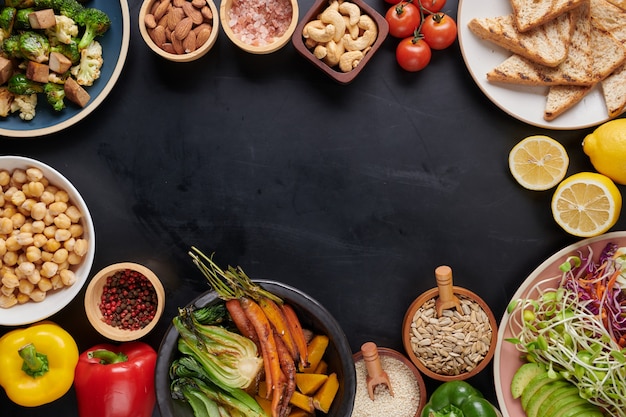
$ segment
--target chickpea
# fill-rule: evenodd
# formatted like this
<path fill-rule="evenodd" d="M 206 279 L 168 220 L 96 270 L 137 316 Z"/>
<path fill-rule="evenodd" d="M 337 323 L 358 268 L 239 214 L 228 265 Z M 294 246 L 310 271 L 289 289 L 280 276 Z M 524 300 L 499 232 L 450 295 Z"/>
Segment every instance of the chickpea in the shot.
<path fill-rule="evenodd" d="M 54 238 L 57 228 L 55 225 L 50 225 L 45 228 L 44 229 L 43 234 L 48 238 Z"/>
<path fill-rule="evenodd" d="M 13 230 L 13 223 L 9 218 L 3 217 L 0 221 L 0 234 L 7 235 Z"/>
<path fill-rule="evenodd" d="M 20 190 L 16 190 L 12 195 L 11 198 L 12 205 L 13 204 L 18 207 L 22 204 L 23 204 L 26 199 L 26 196 L 24 192 Z"/>
<path fill-rule="evenodd" d="M 68 286 L 73 285 L 76 281 L 76 277 L 73 271 L 72 271 L 68 269 L 63 269 L 59 274 L 64 285 Z"/>
<path fill-rule="evenodd" d="M 18 241 L 15 235 L 11 235 L 11 236 L 7 238 L 5 242 L 7 250 L 13 252 L 15 252 L 21 249 L 21 246 Z"/>
<path fill-rule="evenodd" d="M 32 300 L 36 302 L 40 302 L 44 300 L 46 296 L 46 292 L 42 291 L 38 288 L 34 288 L 30 294 L 31 301 Z"/>
<path fill-rule="evenodd" d="M 19 286 L 19 278 L 13 273 L 5 273 L 3 276 L 1 281 L 3 286 L 7 288 L 12 290 L 17 287 Z"/>
<path fill-rule="evenodd" d="M 40 278 L 42 279 L 38 282 L 37 287 L 42 291 L 46 292 L 52 290 L 52 284 L 51 279 L 47 278 Z"/>
<path fill-rule="evenodd" d="M 35 263 L 41 260 L 41 251 L 38 247 L 34 246 L 29 246 L 26 251 L 26 257 L 29 262 L 31 262 Z"/>
<path fill-rule="evenodd" d="M 40 202 L 35 203 L 31 208 L 30 216 L 35 220 L 43 220 L 47 213 L 47 209 L 46 204 L 40 201 Z"/>
<path fill-rule="evenodd" d="M 19 207 L 19 211 L 26 216 L 30 216 L 30 214 L 32 210 L 33 205 L 37 203 L 37 200 L 36 200 L 32 198 L 28 198 L 24 200 L 24 201 Z"/>
<path fill-rule="evenodd" d="M 23 304 L 29 301 L 30 301 L 30 297 L 27 294 L 19 293 L 16 296 L 17 301 L 19 304 Z"/>
<path fill-rule="evenodd" d="M 32 236 L 33 232 L 33 224 L 29 222 L 25 223 L 19 230 L 20 233 L 31 233 Z"/>
<path fill-rule="evenodd" d="M 33 240 L 33 245 L 38 248 L 39 248 L 43 247 L 46 243 L 48 239 L 43 233 L 38 233 L 34 235 Z"/>
<path fill-rule="evenodd" d="M 71 232 L 67 229 L 58 229 L 55 233 L 54 239 L 59 242 L 63 242 L 71 238 L 72 237 Z"/>
<path fill-rule="evenodd" d="M 17 273 L 21 273 L 23 277 L 28 277 L 32 275 L 35 272 L 36 268 L 33 262 L 24 262 L 20 264 L 19 264 L 16 270 Z"/>
<path fill-rule="evenodd" d="M 2 260 L 5 265 L 9 266 L 13 266 L 17 264 L 18 256 L 19 255 L 15 252 L 11 251 L 7 251 L 3 256 Z"/>
<path fill-rule="evenodd" d="M 65 212 L 65 213 L 70 219 L 72 223 L 77 223 L 81 220 L 82 214 L 76 206 L 69 206 Z"/>
<path fill-rule="evenodd" d="M 79 265 L 82 260 L 82 256 L 79 255 L 75 252 L 70 252 L 68 256 L 68 260 L 67 260 L 70 265 Z"/>
<path fill-rule="evenodd" d="M 41 182 L 35 181 L 31 181 L 23 187 L 23 190 L 26 195 L 34 197 L 39 197 L 43 194 L 44 190 L 44 186 Z"/>
<path fill-rule="evenodd" d="M 28 281 L 35 285 L 37 285 L 40 281 L 42 277 L 41 276 L 39 270 L 35 270 L 31 275 L 26 278 Z"/>
<path fill-rule="evenodd" d="M 54 253 L 52 258 L 52 262 L 57 263 L 55 264 L 60 265 L 67 261 L 69 254 L 69 252 L 64 248 L 60 248 L 55 252 Z"/>
<path fill-rule="evenodd" d="M 41 181 L 44 176 L 43 172 L 38 168 L 27 168 L 25 172 L 26 172 L 26 176 L 29 181 Z"/>
<path fill-rule="evenodd" d="M 40 197 L 40 201 L 46 205 L 46 206 L 54 202 L 54 193 L 46 189 L 46 190 L 43 191 Z"/>
<path fill-rule="evenodd" d="M 65 213 L 60 214 L 54 218 L 54 224 L 59 228 L 64 229 L 68 229 L 72 223 L 70 219 Z"/>
<path fill-rule="evenodd" d="M 23 279 L 24 280 L 20 280 L 18 288 L 19 292 L 28 295 L 31 293 L 34 288 L 34 284 L 27 280 Z"/>
<path fill-rule="evenodd" d="M 54 216 L 58 216 L 59 214 L 64 213 L 67 209 L 68 207 L 66 202 L 60 201 L 56 201 L 48 206 L 48 209 L 50 213 Z"/>
<path fill-rule="evenodd" d="M 5 296 L 11 296 L 16 291 L 12 288 L 9 288 L 3 285 L 4 286 L 0 287 L 0 292 Z"/>
<path fill-rule="evenodd" d="M 82 236 L 84 232 L 83 226 L 77 223 L 75 223 L 70 226 L 68 230 L 70 231 L 72 237 L 77 238 L 78 238 Z"/>
<path fill-rule="evenodd" d="M 6 253 L 7 249 L 6 247 L 6 243 L 5 239 L 1 238 L 0 239 L 0 256 L 2 256 Z"/>
<path fill-rule="evenodd" d="M 8 185 L 10 181 L 10 177 L 11 177 L 8 171 L 4 170 L 1 170 L 0 173 L 0 186 L 2 186 L 3 187 Z"/>
<path fill-rule="evenodd" d="M 75 244 L 74 247 L 74 253 L 82 257 L 83 256 L 87 253 L 88 248 L 88 244 L 87 240 L 83 239 L 77 239 Z"/>
<path fill-rule="evenodd" d="M 26 217 L 21 213 L 17 212 L 11 216 L 11 221 L 13 222 L 13 226 L 16 230 L 17 229 L 24 225 L 25 221 L 26 223 Z"/>
<path fill-rule="evenodd" d="M 53 253 L 58 250 L 61 246 L 61 243 L 53 238 L 49 239 L 48 240 L 44 246 L 43 249 L 48 252 Z"/>
<path fill-rule="evenodd" d="M 40 220 L 38 220 L 31 223 L 32 229 L 32 233 L 37 234 L 42 233 L 46 226 L 44 222 Z"/>
<path fill-rule="evenodd" d="M 5 198 L 7 201 L 11 201 L 13 194 L 18 191 L 18 188 L 14 187 L 16 186 L 12 186 L 4 190 L 4 194 Z"/>
<path fill-rule="evenodd" d="M 73 237 L 70 238 L 63 242 L 63 248 L 64 248 L 69 252 L 73 252 L 76 239 Z"/>
<path fill-rule="evenodd" d="M 47 277 L 49 278 L 53 276 L 57 273 L 58 269 L 58 265 L 55 263 L 51 261 L 47 261 L 43 263 L 41 268 L 40 273 L 43 277 Z"/>
<path fill-rule="evenodd" d="M 59 274 L 56 275 L 50 278 L 53 290 L 55 290 L 63 288 L 64 286 L 63 282 Z"/>
<path fill-rule="evenodd" d="M 69 201 L 69 195 L 66 191 L 62 190 L 58 190 L 55 194 L 55 201 L 67 202 Z"/>
<path fill-rule="evenodd" d="M 14 170 L 11 177 L 11 183 L 15 185 L 16 184 L 20 185 L 26 182 L 27 180 L 26 171 L 23 169 L 16 168 L 18 169 L 14 169 Z"/>
<path fill-rule="evenodd" d="M 28 232 L 21 232 L 16 236 L 16 240 L 18 244 L 22 247 L 26 247 L 32 245 L 33 241 L 33 237 L 32 233 Z"/>
<path fill-rule="evenodd" d="M 52 261 L 53 253 L 49 252 L 44 250 L 44 251 L 41 252 L 41 261 L 45 263 L 46 262 L 50 262 Z"/>

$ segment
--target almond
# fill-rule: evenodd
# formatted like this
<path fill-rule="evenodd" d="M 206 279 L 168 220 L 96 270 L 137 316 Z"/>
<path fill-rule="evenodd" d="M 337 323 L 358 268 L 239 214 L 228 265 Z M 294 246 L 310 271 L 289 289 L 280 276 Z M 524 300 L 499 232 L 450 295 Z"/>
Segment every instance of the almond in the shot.
<path fill-rule="evenodd" d="M 205 6 L 200 10 L 202 15 L 206 21 L 212 21 L 213 17 L 213 15 L 210 7 L 209 6 Z"/>
<path fill-rule="evenodd" d="M 154 42 L 157 46 L 161 47 L 162 44 L 166 42 L 165 29 L 163 26 L 157 26 L 153 29 L 149 31 L 150 35 Z"/>
<path fill-rule="evenodd" d="M 169 9 L 171 5 L 171 0 L 161 0 L 161 1 L 156 9 L 153 14 L 154 14 L 155 20 L 158 21 L 166 14 Z"/>
<path fill-rule="evenodd" d="M 191 30 L 193 25 L 193 20 L 189 17 L 185 17 L 178 23 L 174 30 L 174 34 L 173 38 L 176 38 L 181 41 L 186 38 Z"/>
<path fill-rule="evenodd" d="M 146 27 L 146 28 L 151 29 L 155 28 L 157 25 L 154 15 L 150 14 L 146 14 L 144 19 L 144 23 Z"/>
<path fill-rule="evenodd" d="M 197 9 L 201 9 L 202 7 L 207 5 L 206 0 L 192 0 L 191 2 L 195 8 L 196 7 Z"/>
<path fill-rule="evenodd" d="M 200 48 L 209 38 L 211 34 L 211 30 L 212 31 L 210 27 L 208 28 L 205 27 L 196 33 L 196 48 Z"/>
<path fill-rule="evenodd" d="M 185 2 L 183 5 L 182 9 L 184 10 L 185 15 L 191 18 L 194 24 L 198 25 L 202 23 L 204 19 L 202 13 L 196 8 L 195 8 L 191 2 Z"/>
<path fill-rule="evenodd" d="M 172 54 L 176 54 L 176 52 L 171 42 L 166 42 L 161 45 L 161 46 L 164 51 Z"/>
<path fill-rule="evenodd" d="M 192 30 L 193 31 L 198 35 L 201 30 L 207 29 L 210 31 L 212 30 L 212 26 L 208 23 L 203 23 L 199 25 L 194 27 Z"/>
<path fill-rule="evenodd" d="M 174 6 L 177 7 L 182 7 L 183 3 L 187 2 L 187 0 L 172 0 Z"/>
<path fill-rule="evenodd" d="M 179 22 L 185 17 L 185 14 L 182 8 L 174 6 L 173 6 L 167 15 L 168 17 L 167 22 L 167 26 L 170 30 L 174 30 Z"/>
<path fill-rule="evenodd" d="M 196 36 L 195 32 L 190 31 L 183 41 L 183 46 L 185 54 L 186 53 L 190 53 L 195 51 L 196 49 Z"/>
<path fill-rule="evenodd" d="M 184 54 L 184 49 L 182 41 L 176 38 L 176 36 L 172 36 L 171 44 L 176 54 Z"/>

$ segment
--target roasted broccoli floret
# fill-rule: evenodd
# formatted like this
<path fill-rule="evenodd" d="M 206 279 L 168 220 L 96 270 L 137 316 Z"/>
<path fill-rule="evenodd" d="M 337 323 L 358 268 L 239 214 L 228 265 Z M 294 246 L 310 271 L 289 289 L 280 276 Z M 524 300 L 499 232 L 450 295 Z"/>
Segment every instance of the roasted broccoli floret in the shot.
<path fill-rule="evenodd" d="M 19 73 L 12 76 L 7 83 L 7 87 L 10 92 L 16 95 L 29 95 L 43 92 L 43 84 L 30 80 L 22 73 Z"/>
<path fill-rule="evenodd" d="M 52 106 L 54 110 L 59 111 L 65 108 L 65 104 L 64 100 L 65 98 L 65 94 L 64 85 L 62 84 L 53 83 L 49 82 L 44 85 L 44 92 L 48 103 Z"/>
<path fill-rule="evenodd" d="M 77 64 L 80 61 L 81 55 L 80 51 L 79 51 L 77 42 L 73 39 L 72 42 L 68 44 L 61 44 L 55 45 L 50 47 L 50 52 L 58 52 L 62 54 L 67 57 L 71 61 L 73 65 Z"/>
<path fill-rule="evenodd" d="M 31 29 L 31 26 L 28 15 L 36 10 L 33 8 L 27 8 L 25 9 L 18 9 L 16 15 L 14 26 L 15 29 L 23 30 L 27 30 Z"/>
<path fill-rule="evenodd" d="M 81 50 L 88 47 L 96 37 L 104 34 L 111 26 L 111 21 L 107 14 L 99 9 L 91 8 L 85 8 L 75 20 L 80 25 L 84 26 L 84 32 L 78 44 L 79 49 Z"/>
<path fill-rule="evenodd" d="M 78 15 L 84 10 L 84 6 L 76 0 L 34 0 L 34 6 L 38 9 L 44 9 L 51 8 L 57 13 L 71 18 L 75 20 Z"/>
<path fill-rule="evenodd" d="M 19 43 L 20 35 L 16 34 L 10 36 L 2 41 L 2 50 L 7 57 L 12 58 L 22 58 L 22 54 L 20 48 L 20 41 Z"/>
<path fill-rule="evenodd" d="M 49 41 L 46 36 L 40 33 L 32 31 L 25 31 L 20 34 L 19 42 L 21 54 L 25 58 L 40 63 L 45 62 L 49 59 L 50 46 Z"/>
<path fill-rule="evenodd" d="M 78 36 L 79 28 L 72 18 L 62 15 L 55 15 L 56 24 L 52 27 L 45 30 L 45 34 L 49 37 L 51 44 L 59 44 L 57 43 L 68 44 L 74 41 L 72 39 Z"/>
<path fill-rule="evenodd" d="M 98 41 L 92 41 L 90 45 L 81 51 L 81 58 L 79 64 L 71 68 L 71 72 L 80 86 L 89 86 L 93 85 L 94 81 L 100 77 L 101 73 L 101 68 L 103 63 L 102 48 Z"/>

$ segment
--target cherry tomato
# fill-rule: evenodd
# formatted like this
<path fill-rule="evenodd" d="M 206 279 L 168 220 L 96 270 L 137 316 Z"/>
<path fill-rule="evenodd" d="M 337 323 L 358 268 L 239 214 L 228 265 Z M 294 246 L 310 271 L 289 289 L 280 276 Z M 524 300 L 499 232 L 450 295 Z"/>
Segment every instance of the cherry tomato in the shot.
<path fill-rule="evenodd" d="M 425 68 L 430 62 L 432 54 L 431 49 L 425 41 L 420 37 L 411 36 L 401 40 L 396 49 L 396 58 L 399 65 L 405 70 L 411 72 L 416 72 Z"/>
<path fill-rule="evenodd" d="M 444 13 L 439 12 L 425 18 L 421 28 L 421 32 L 426 43 L 434 50 L 439 50 L 447 48 L 456 40 L 457 34 L 457 25 L 453 18 Z"/>
<path fill-rule="evenodd" d="M 403 38 L 411 36 L 419 26 L 421 19 L 419 7 L 411 3 L 403 1 L 402 2 L 390 7 L 387 12 L 385 18 L 389 25 L 389 34 L 397 38 Z"/>
<path fill-rule="evenodd" d="M 433 13 L 439 12 L 444 6 L 446 4 L 446 0 L 421 0 L 421 4 L 424 9 L 428 12 Z"/>

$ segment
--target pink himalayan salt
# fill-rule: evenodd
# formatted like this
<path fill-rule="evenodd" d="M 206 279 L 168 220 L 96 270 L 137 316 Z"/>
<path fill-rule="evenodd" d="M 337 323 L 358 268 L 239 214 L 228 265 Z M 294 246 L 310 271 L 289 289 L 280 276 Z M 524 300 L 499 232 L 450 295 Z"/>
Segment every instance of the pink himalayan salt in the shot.
<path fill-rule="evenodd" d="M 274 39 L 283 35 L 291 22 L 292 18 L 292 5 L 290 0 L 233 0 L 229 15 L 229 25 L 237 37 L 244 43 L 255 46 L 264 46 L 272 43 Z"/>

